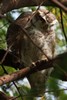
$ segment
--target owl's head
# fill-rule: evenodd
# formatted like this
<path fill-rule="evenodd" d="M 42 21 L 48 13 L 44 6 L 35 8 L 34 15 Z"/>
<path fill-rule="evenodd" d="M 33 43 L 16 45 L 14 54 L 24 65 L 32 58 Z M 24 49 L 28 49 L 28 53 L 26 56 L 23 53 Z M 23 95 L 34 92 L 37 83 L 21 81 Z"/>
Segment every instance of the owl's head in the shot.
<path fill-rule="evenodd" d="M 50 12 L 47 10 L 40 9 L 39 11 L 38 9 L 38 11 L 40 18 L 40 19 L 42 23 L 42 27 L 43 26 L 45 30 L 46 28 L 46 30 L 54 25 L 56 22 L 57 21 L 55 15 Z"/>
<path fill-rule="evenodd" d="M 44 19 L 42 14 L 41 16 L 41 12 L 38 10 L 37 12 L 33 12 L 33 14 L 35 14 L 31 21 L 31 24 L 38 29 L 44 30 L 45 28 L 45 30 L 48 29 L 49 24 L 48 23 L 45 16 L 44 15 Z"/>
<path fill-rule="evenodd" d="M 39 11 L 35 11 L 29 14 L 30 18 L 29 24 L 28 22 L 25 27 L 26 28 L 31 27 L 31 26 L 39 30 L 40 28 L 40 30 L 44 30 L 47 31 L 50 27 L 54 25 L 54 22 L 56 18 L 55 18 L 54 14 L 53 14 L 47 10 L 37 10 Z M 28 17 L 27 16 L 27 18 L 28 18 Z"/>

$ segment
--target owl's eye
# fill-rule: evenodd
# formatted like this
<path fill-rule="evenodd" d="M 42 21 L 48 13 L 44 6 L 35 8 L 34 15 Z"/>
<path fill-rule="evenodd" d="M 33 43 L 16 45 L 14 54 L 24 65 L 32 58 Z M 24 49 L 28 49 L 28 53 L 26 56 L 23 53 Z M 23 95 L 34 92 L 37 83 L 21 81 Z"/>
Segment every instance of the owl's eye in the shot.
<path fill-rule="evenodd" d="M 42 18 L 42 17 L 38 12 L 35 16 L 36 22 L 40 20 L 42 23 L 46 23 L 46 20 Z"/>
<path fill-rule="evenodd" d="M 41 20 L 42 23 L 46 23 L 46 21 L 47 20 L 43 19 L 40 15 L 39 20 Z"/>
<path fill-rule="evenodd" d="M 48 16 L 46 19 L 49 24 L 50 22 Z"/>

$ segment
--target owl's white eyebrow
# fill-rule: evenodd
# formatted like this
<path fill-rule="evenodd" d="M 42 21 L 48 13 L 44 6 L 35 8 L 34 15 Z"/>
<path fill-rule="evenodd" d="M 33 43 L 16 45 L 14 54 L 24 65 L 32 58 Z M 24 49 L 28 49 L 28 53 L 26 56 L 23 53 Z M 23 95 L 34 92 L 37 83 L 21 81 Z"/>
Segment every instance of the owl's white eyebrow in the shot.
<path fill-rule="evenodd" d="M 50 23 L 50 26 L 52 26 L 56 24 L 58 22 L 56 18 L 55 20 L 52 21 L 52 23 Z"/>

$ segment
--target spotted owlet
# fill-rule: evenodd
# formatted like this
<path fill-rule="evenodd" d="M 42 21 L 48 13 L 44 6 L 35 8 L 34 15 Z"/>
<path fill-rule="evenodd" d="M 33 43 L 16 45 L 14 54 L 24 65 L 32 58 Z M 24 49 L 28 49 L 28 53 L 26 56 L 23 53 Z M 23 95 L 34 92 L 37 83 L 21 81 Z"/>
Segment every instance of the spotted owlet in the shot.
<path fill-rule="evenodd" d="M 48 57 L 50 59 L 54 56 L 55 46 L 55 33 L 52 27 L 53 27 L 54 23 L 56 20 L 55 16 L 50 12 L 47 10 L 37 10 L 39 11 L 30 12 L 26 12 L 22 14 L 11 24 L 10 25 L 7 32 L 7 43 L 8 47 L 12 45 L 11 50 L 13 53 L 13 54 L 17 55 L 19 59 L 22 62 L 20 63 L 24 63 L 24 66 L 27 67 L 31 65 L 33 61 L 34 62 L 38 60 L 47 59 L 48 61 Z M 29 78 L 28 78 L 31 84 L 31 87 L 34 87 L 38 89 L 42 86 L 41 85 L 45 84 L 46 78 L 46 74 L 47 74 L 45 70 L 43 71 L 39 71 L 36 73 L 29 76 Z M 24 31 L 22 30 L 23 28 L 24 30 Z M 40 92 L 42 90 L 41 88 Z"/>

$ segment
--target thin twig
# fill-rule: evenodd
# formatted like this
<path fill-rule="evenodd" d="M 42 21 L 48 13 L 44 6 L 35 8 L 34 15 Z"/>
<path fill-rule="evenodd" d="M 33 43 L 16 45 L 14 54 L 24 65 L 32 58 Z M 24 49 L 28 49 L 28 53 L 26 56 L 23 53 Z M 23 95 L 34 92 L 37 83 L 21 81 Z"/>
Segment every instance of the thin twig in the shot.
<path fill-rule="evenodd" d="M 3 63 L 7 55 L 13 44 L 11 44 L 4 55 L 1 61 L 0 60 L 0 65 Z"/>
<path fill-rule="evenodd" d="M 15 100 L 20 97 L 20 95 L 18 96 L 11 99 L 11 100 Z"/>
<path fill-rule="evenodd" d="M 38 6 L 34 13 L 31 14 L 30 18 L 26 24 L 24 28 L 26 28 L 26 27 L 35 16 L 38 12 L 38 10 L 41 8 L 39 7 L 43 5 L 42 4 L 47 0 L 43 0 L 40 4 L 39 6 L 38 4 Z"/>
<path fill-rule="evenodd" d="M 51 90 L 46 90 L 44 93 L 56 92 L 60 91 L 58 92 L 63 91 L 67 90 L 67 87 L 66 89 L 62 88 L 63 89 Z M 31 93 L 29 94 L 31 95 L 27 94 L 23 94 L 23 98 L 25 95 L 27 97 L 31 97 L 37 94 L 33 93 L 35 92 Z M 42 97 L 44 95 L 40 95 L 37 97 Z M 13 98 L 12 100 L 14 100 Z"/>
<path fill-rule="evenodd" d="M 19 96 L 22 97 L 22 96 L 19 89 L 16 84 L 14 80 L 13 83 L 17 90 L 19 94 Z M 6 75 L 7 73 L 8 75 L 8 73 L 4 67 L 5 66 L 1 65 Z M 16 99 L 16 97 L 12 99 L 12 100 Z M 23 98 L 21 98 L 21 99 L 22 99 Z"/>
<path fill-rule="evenodd" d="M 67 7 L 64 6 L 60 1 L 56 0 L 50 0 L 57 5 L 57 6 L 61 8 L 67 13 Z"/>
<path fill-rule="evenodd" d="M 18 87 L 15 82 L 15 80 L 13 83 L 17 90 L 19 94 L 19 95 L 21 98 L 23 100 L 22 97 L 22 96 Z"/>

